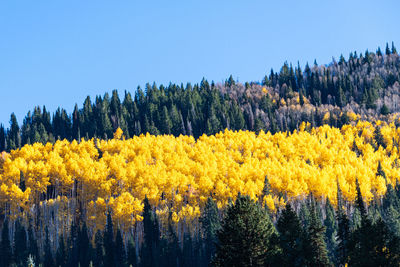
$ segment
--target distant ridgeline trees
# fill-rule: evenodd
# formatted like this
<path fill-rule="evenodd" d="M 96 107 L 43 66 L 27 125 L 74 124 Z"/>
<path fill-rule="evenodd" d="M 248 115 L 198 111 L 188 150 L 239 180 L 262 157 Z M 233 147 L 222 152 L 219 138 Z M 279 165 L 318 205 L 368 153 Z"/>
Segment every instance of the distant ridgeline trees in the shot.
<path fill-rule="evenodd" d="M 295 67 L 285 62 L 279 73 L 273 71 L 264 77 L 261 83 L 238 83 L 231 77 L 223 84 L 210 83 L 204 79 L 198 84 L 158 86 L 147 84 L 145 90 L 138 88 L 133 96 L 127 91 L 122 102 L 116 90 L 111 96 L 107 93 L 102 97 L 98 95 L 94 101 L 87 97 L 81 109 L 76 105 L 71 115 L 66 110 L 59 108 L 51 115 L 47 109 L 37 107 L 27 114 L 21 126 L 17 122 L 16 116 L 12 113 L 9 128 L 0 125 L 0 150 L 8 151 L 33 142 L 53 142 L 58 139 L 103 138 L 108 139 L 119 126 L 127 137 L 144 133 L 156 134 L 192 135 L 196 138 L 203 134 L 214 134 L 226 128 L 234 130 L 244 129 L 255 131 L 263 130 L 272 132 L 283 131 L 291 131 L 298 128 L 302 121 L 309 121 L 313 127 L 328 124 L 338 127 L 348 122 L 355 113 L 365 118 L 383 116 L 400 111 L 400 58 L 393 44 L 390 49 L 388 44 L 383 53 L 380 48 L 374 53 L 367 51 L 363 54 L 351 53 L 347 61 L 342 55 L 337 63 L 336 59 L 328 65 L 306 65 L 303 70 L 299 65 Z"/>

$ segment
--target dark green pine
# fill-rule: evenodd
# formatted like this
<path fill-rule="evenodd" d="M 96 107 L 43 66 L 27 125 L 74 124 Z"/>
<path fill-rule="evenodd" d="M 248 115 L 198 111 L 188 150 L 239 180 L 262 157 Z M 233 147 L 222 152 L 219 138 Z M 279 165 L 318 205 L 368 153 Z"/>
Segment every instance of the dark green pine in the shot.
<path fill-rule="evenodd" d="M 332 266 L 329 258 L 327 249 L 325 241 L 325 226 L 322 225 L 320 217 L 318 215 L 314 198 L 313 197 L 311 201 L 310 214 L 310 222 L 307 231 L 307 241 L 306 256 L 306 260 L 309 266 L 316 266 L 320 267 L 325 266 Z"/>
<path fill-rule="evenodd" d="M 305 235 L 299 218 L 288 202 L 285 208 L 282 212 L 278 220 L 277 225 L 277 229 L 279 233 L 279 243 L 282 250 L 279 263 L 283 266 L 304 266 L 305 262 L 304 253 L 304 239 Z"/>
<path fill-rule="evenodd" d="M 114 266 L 115 256 L 115 245 L 113 229 L 113 224 L 111 214 L 112 213 L 108 212 L 107 217 L 106 228 L 104 232 L 103 246 L 105 251 L 104 262 L 104 266 L 106 267 L 110 267 Z"/>
<path fill-rule="evenodd" d="M 12 253 L 10 241 L 8 220 L 6 218 L 3 223 L 1 243 L 0 242 L 1 247 L 0 252 L 0 265 L 3 266 L 9 266 L 12 260 Z"/>
<path fill-rule="evenodd" d="M 45 233 L 45 237 L 44 250 L 43 263 L 43 267 L 53 267 L 54 265 L 54 261 L 51 249 L 51 245 L 50 241 L 48 228 L 46 226 Z"/>
<path fill-rule="evenodd" d="M 143 218 L 143 222 L 144 242 L 141 249 L 141 265 L 148 267 L 155 266 L 159 266 L 160 248 L 160 234 L 157 217 L 153 211 L 147 197 L 145 197 L 144 201 Z"/>
<path fill-rule="evenodd" d="M 239 195 L 234 205 L 230 205 L 227 210 L 226 215 L 222 223 L 222 227 L 218 232 L 218 242 L 216 256 L 213 262 L 215 266 L 239 266 L 243 267 L 250 266 L 268 266 L 272 264 L 272 259 L 277 253 L 277 249 L 274 244 L 274 240 L 276 235 L 276 231 L 267 213 L 255 202 L 248 197 Z"/>
<path fill-rule="evenodd" d="M 211 261 L 212 258 L 215 253 L 215 246 L 217 242 L 217 232 L 221 226 L 220 223 L 217 206 L 214 200 L 210 197 L 208 197 L 204 210 L 200 218 L 201 227 L 204 234 L 205 255 L 203 264 L 208 265 Z"/>
<path fill-rule="evenodd" d="M 335 262 L 339 265 L 344 266 L 348 261 L 348 244 L 350 236 L 350 222 L 344 209 L 343 208 L 344 202 L 342 194 L 340 187 L 338 182 L 337 205 L 337 211 L 336 216 L 338 227 L 336 238 L 337 242 L 336 253 L 336 257 Z"/>
<path fill-rule="evenodd" d="M 21 265 L 25 263 L 28 257 L 27 242 L 27 238 L 26 231 L 24 227 L 21 223 L 21 219 L 17 219 L 15 223 L 14 242 L 14 261 L 17 265 Z"/>

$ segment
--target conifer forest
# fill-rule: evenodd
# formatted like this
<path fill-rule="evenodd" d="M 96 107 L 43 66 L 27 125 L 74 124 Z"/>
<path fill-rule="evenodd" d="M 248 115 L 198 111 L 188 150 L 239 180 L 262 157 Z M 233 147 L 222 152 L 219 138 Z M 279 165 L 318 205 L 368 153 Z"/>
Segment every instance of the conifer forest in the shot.
<path fill-rule="evenodd" d="M 257 82 L 241 82 L 230 76 L 223 82 L 208 81 L 205 77 L 197 84 L 147 84 L 132 91 L 104 93 L 92 99 L 88 96 L 70 112 L 63 108 L 49 110 L 44 106 L 35 106 L 20 122 L 12 112 L 9 125 L 0 125 L 0 266 L 84 267 L 243 266 L 400 266 L 400 56 L 393 42 L 375 51 L 353 52 L 321 65 L 316 62 L 303 66 L 285 62 L 279 70 L 272 70 Z"/>

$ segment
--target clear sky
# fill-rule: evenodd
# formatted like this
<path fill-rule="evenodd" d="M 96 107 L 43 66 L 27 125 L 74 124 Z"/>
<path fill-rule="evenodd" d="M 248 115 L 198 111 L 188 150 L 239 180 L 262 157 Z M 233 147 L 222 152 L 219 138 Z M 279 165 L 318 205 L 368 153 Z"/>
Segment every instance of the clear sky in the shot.
<path fill-rule="evenodd" d="M 379 45 L 383 49 L 386 43 L 394 41 L 400 51 L 400 0 L 372 1 L 367 0 L 303 1 L 208 0 L 196 1 L 125 1 L 77 0 L 59 1 L 5 0 L 0 2 L 0 122 L 8 127 L 10 112 L 15 112 L 20 124 L 28 111 L 37 105 L 44 105 L 53 112 L 59 105 L 71 112 L 76 102 L 80 107 L 87 95 L 93 96 L 118 89 L 122 95 L 123 90 L 134 91 L 138 85 L 143 86 L 147 82 L 160 84 L 198 82 L 204 77 L 217 82 L 223 81 L 231 74 L 240 81 L 258 81 L 273 68 L 277 72 L 285 60 L 305 66 L 306 61 L 311 63 L 316 59 L 319 64 L 326 64 L 343 53 L 346 59 L 351 51 L 363 52 L 367 49 L 374 52 Z"/>

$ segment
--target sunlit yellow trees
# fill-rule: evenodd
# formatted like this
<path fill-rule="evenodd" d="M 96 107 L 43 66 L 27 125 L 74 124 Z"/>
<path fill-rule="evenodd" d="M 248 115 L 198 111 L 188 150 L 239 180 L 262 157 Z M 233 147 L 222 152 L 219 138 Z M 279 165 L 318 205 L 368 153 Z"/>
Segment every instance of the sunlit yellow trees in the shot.
<path fill-rule="evenodd" d="M 273 212 L 288 200 L 307 196 L 311 191 L 316 198 L 328 198 L 336 204 L 337 186 L 338 182 L 346 200 L 351 201 L 355 198 L 355 179 L 359 179 L 361 191 L 367 201 L 385 194 L 387 183 L 394 184 L 400 175 L 399 150 L 400 130 L 392 124 L 359 121 L 354 125 L 345 125 L 340 129 L 327 126 L 312 128 L 303 123 L 296 132 L 271 134 L 260 131 L 258 135 L 253 132 L 243 131 L 234 132 L 227 130 L 212 136 L 203 135 L 197 140 L 190 136 L 161 136 L 143 135 L 125 140 L 120 129 L 114 134 L 114 139 L 102 140 L 58 141 L 54 144 L 39 144 L 27 145 L 8 154 L 2 154 L 0 160 L 0 201 L 10 214 L 30 213 L 42 203 L 52 200 L 65 202 L 66 212 L 84 217 L 93 230 L 104 226 L 107 212 L 111 211 L 114 219 L 122 229 L 128 229 L 142 219 L 143 200 L 146 196 L 159 215 L 168 219 L 170 213 L 174 222 L 190 222 L 198 217 L 209 195 L 215 200 L 219 208 L 225 207 L 230 199 L 234 200 L 239 192 L 261 201 Z M 379 127 L 387 147 L 378 146 L 374 138 L 375 127 Z M 271 186 L 271 194 L 263 197 L 262 192 L 266 175 Z M 376 174 L 379 161 L 387 178 Z"/>

